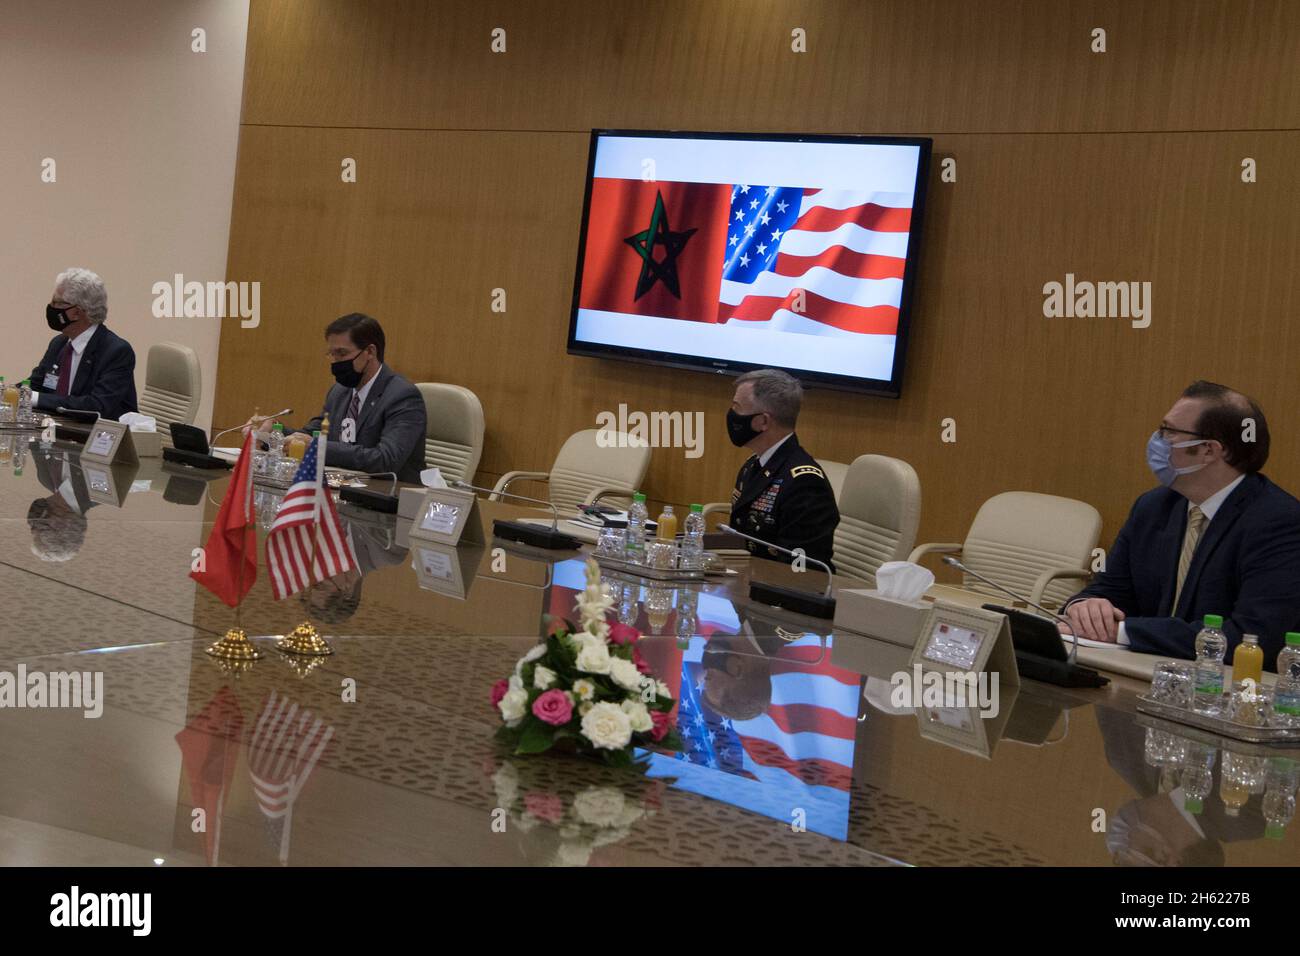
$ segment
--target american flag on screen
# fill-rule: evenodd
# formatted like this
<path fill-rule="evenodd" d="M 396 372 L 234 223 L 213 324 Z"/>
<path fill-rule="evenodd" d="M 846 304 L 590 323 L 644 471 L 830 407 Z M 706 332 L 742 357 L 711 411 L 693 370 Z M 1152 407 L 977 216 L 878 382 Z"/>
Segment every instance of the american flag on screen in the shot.
<path fill-rule="evenodd" d="M 841 333 L 896 334 L 911 218 L 910 194 L 737 184 L 732 186 L 725 262 L 719 298 L 719 323 L 736 319 L 786 331 L 826 335 Z"/>
<path fill-rule="evenodd" d="M 324 487 L 324 453 L 325 435 L 321 435 L 310 443 L 291 485 L 282 501 L 266 540 L 266 558 L 275 599 L 280 600 L 355 567 L 356 560 L 341 524 L 331 496 Z"/>
<path fill-rule="evenodd" d="M 250 742 L 249 771 L 258 806 L 266 818 L 282 862 L 287 862 L 290 830 L 286 825 L 294 804 L 333 735 L 334 727 L 272 690 L 258 715 Z"/>

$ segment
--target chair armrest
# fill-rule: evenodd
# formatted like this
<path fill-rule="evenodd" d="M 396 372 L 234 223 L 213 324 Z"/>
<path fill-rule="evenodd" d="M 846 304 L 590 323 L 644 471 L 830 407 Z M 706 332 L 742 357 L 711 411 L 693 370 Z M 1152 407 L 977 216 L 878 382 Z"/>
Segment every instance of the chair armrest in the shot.
<path fill-rule="evenodd" d="M 703 505 L 702 512 L 707 530 L 709 516 L 722 513 L 724 522 L 730 519 L 731 506 L 729 502 L 711 502 Z"/>
<path fill-rule="evenodd" d="M 595 489 L 583 500 L 582 505 L 590 505 L 596 503 L 605 497 L 616 497 L 629 499 L 629 504 L 633 493 L 622 488 L 611 486 L 602 486 Z"/>
<path fill-rule="evenodd" d="M 510 471 L 500 477 L 489 496 L 489 501 L 501 501 L 500 493 L 506 491 L 511 483 L 518 480 L 526 480 L 549 481 L 549 472 Z"/>
<path fill-rule="evenodd" d="M 1074 578 L 1085 581 L 1092 575 L 1088 569 L 1074 568 L 1048 568 L 1037 577 L 1032 587 L 1030 597 L 1033 603 L 1041 604 L 1043 592 L 1048 584 L 1055 580 Z"/>
<path fill-rule="evenodd" d="M 907 560 L 911 563 L 919 563 L 920 558 L 931 553 L 960 554 L 963 546 L 959 543 L 927 543 L 918 546 L 910 553 Z"/>

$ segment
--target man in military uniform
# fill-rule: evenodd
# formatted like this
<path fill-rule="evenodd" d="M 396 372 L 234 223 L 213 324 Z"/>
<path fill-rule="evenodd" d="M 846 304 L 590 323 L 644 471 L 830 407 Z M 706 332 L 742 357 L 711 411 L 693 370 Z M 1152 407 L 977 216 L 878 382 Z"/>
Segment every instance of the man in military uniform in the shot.
<path fill-rule="evenodd" d="M 726 422 L 731 442 L 754 453 L 740 470 L 732 496 L 731 526 L 740 531 L 789 550 L 800 549 L 808 556 L 832 566 L 833 536 L 840 519 L 832 487 L 815 459 L 801 447 L 794 431 L 802 400 L 801 383 L 784 371 L 765 369 L 740 375 Z M 791 556 L 781 551 L 749 542 L 748 549 L 756 556 L 791 563 Z"/>

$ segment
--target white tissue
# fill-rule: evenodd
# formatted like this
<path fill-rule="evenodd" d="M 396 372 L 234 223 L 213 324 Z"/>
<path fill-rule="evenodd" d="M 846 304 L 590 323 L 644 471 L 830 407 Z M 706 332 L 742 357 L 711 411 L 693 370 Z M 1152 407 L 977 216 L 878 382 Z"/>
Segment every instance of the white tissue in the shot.
<path fill-rule="evenodd" d="M 444 489 L 448 487 L 445 481 L 442 477 L 439 468 L 433 467 L 421 471 L 420 476 L 422 484 L 426 487 L 436 489 Z"/>
<path fill-rule="evenodd" d="M 129 412 L 122 415 L 119 420 L 120 423 L 127 424 L 131 432 L 155 432 L 157 423 L 154 417 L 132 412 Z"/>
<path fill-rule="evenodd" d="M 925 567 L 914 563 L 896 561 L 883 563 L 876 573 L 876 590 L 880 596 L 900 601 L 915 602 L 934 584 L 935 578 L 933 573 Z"/>

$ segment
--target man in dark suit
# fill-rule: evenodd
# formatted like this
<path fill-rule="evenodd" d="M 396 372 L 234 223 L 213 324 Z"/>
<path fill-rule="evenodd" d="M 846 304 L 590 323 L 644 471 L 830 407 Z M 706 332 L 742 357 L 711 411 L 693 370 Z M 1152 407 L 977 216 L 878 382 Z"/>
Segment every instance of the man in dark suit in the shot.
<path fill-rule="evenodd" d="M 32 537 L 32 552 L 44 561 L 63 562 L 76 556 L 84 543 L 87 525 L 86 512 L 96 504 L 89 495 L 85 478 L 76 455 L 33 446 L 32 463 L 40 484 L 52 492 L 48 497 L 35 499 L 29 507 L 27 518 Z"/>
<path fill-rule="evenodd" d="M 61 406 L 71 409 L 97 412 L 101 417 L 116 421 L 125 413 L 138 411 L 134 378 L 135 356 L 131 345 L 103 325 L 107 315 L 107 297 L 103 281 L 97 274 L 81 268 L 71 268 L 58 275 L 52 300 L 46 309 L 47 324 L 57 333 L 30 377 L 34 408 L 51 411 Z"/>
<path fill-rule="evenodd" d="M 1274 661 L 1287 631 L 1300 630 L 1300 502 L 1259 473 L 1269 454 L 1269 432 L 1263 412 L 1252 399 L 1223 386 L 1198 380 L 1186 389 L 1148 442 L 1148 463 L 1163 486 L 1145 493 L 1136 501 L 1097 578 L 1068 602 L 1064 611 L 1080 637 L 1130 645 L 1134 650 L 1185 658 L 1193 658 L 1195 638 L 1205 614 L 1221 615 L 1231 651 L 1247 633 L 1258 635 L 1268 667 Z"/>
<path fill-rule="evenodd" d="M 730 441 L 755 453 L 741 466 L 732 495 L 731 526 L 740 531 L 789 550 L 800 549 L 809 557 L 833 566 L 833 535 L 840 518 L 832 487 L 815 459 L 801 447 L 794 431 L 803 398 L 800 382 L 780 370 L 765 369 L 746 373 L 738 378 L 732 404 L 726 418 Z M 781 551 L 749 542 L 746 547 L 756 556 L 791 563 L 791 557 Z"/>
<path fill-rule="evenodd" d="M 426 412 L 422 395 L 409 381 L 384 365 L 385 335 L 377 320 L 357 312 L 336 319 L 324 331 L 335 382 L 326 395 L 323 411 L 301 430 L 308 434 L 319 429 L 326 414 L 330 421 L 325 465 L 370 473 L 396 472 L 399 481 L 417 483 L 424 466 Z M 261 419 L 258 429 L 269 432 L 272 422 Z"/>

